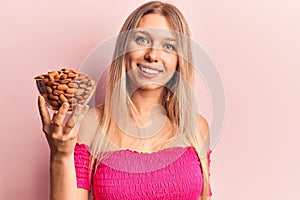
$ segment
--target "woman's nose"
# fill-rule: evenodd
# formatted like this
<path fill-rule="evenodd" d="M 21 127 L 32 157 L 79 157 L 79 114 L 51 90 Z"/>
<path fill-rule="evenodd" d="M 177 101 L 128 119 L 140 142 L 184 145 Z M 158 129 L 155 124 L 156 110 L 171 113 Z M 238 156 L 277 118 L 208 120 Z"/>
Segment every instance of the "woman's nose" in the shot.
<path fill-rule="evenodd" d="M 149 48 L 145 54 L 144 58 L 146 58 L 144 59 L 150 62 L 159 62 L 160 58 L 160 53 L 159 51 L 161 50 L 153 48 Z"/>

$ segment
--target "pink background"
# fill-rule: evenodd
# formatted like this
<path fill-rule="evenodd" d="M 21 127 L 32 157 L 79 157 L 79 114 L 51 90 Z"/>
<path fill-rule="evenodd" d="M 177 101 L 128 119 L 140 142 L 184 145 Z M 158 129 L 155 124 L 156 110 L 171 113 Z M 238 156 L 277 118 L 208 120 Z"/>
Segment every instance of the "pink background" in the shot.
<path fill-rule="evenodd" d="M 299 83 L 300 21 L 299 2 L 291 0 L 262 0 L 242 1 L 238 0 L 216 1 L 191 1 L 177 0 L 172 2 L 180 8 L 190 24 L 194 40 L 203 46 L 216 65 L 224 84 L 226 96 L 226 118 L 220 139 L 213 150 L 211 172 L 213 196 L 215 200 L 291 199 L 299 199 L 300 172 L 299 150 L 300 81 Z M 59 1 L 20 1 L 1 1 L 0 8 L 1 94 L 1 129 L 0 151 L 1 155 L 0 174 L 0 199 L 13 199 L 36 200 L 47 199 L 49 182 L 48 157 L 49 152 L 45 138 L 41 130 L 41 125 L 37 107 L 37 91 L 33 77 L 38 74 L 65 66 L 78 68 L 89 52 L 99 43 L 116 34 L 129 13 L 144 1 L 138 0 L 123 0 L 101 1 L 97 0 Z M 204 116 L 209 119 L 209 110 L 203 108 Z"/>

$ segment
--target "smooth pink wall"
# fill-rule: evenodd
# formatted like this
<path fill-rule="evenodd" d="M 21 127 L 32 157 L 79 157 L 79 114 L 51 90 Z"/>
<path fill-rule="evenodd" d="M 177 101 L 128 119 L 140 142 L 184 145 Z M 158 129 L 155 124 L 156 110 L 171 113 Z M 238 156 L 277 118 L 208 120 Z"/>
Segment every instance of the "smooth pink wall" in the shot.
<path fill-rule="evenodd" d="M 172 2 L 180 8 L 190 24 L 194 40 L 202 45 L 215 63 L 224 83 L 226 95 L 226 118 L 221 137 L 213 150 L 211 172 L 213 196 L 216 200 L 290 199 L 299 199 L 300 172 L 299 149 L 300 84 L 299 80 L 300 22 L 299 2 L 290 0 L 242 1 L 238 0 L 216 1 L 191 1 L 177 0 Z M 49 151 L 42 130 L 36 102 L 38 93 L 33 79 L 35 75 L 64 66 L 78 68 L 89 52 L 99 43 L 116 34 L 129 13 L 144 1 L 138 0 L 121 0 L 101 1 L 97 0 L 81 1 L 21 1 L 12 0 L 0 2 L 0 10 L 1 100 L 1 129 L 0 152 L 1 156 L 0 173 L 0 199 L 11 199 L 36 200 L 47 199 L 49 182 L 48 157 Z M 208 109 L 204 109 L 205 117 L 210 118 Z"/>

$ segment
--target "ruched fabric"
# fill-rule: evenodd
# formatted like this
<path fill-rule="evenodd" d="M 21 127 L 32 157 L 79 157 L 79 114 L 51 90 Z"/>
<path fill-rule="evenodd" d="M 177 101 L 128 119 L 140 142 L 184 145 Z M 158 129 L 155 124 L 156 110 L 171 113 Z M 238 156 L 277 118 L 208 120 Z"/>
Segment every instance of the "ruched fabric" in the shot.
<path fill-rule="evenodd" d="M 77 186 L 91 191 L 91 182 L 92 184 L 93 195 L 95 200 L 130 199 L 177 199 L 196 200 L 201 195 L 203 182 L 200 164 L 196 151 L 194 147 L 174 147 L 151 153 L 142 153 L 130 150 L 120 150 L 113 152 L 106 158 L 97 163 L 97 167 L 93 171 L 92 179 L 89 175 L 90 155 L 87 145 L 77 144 L 75 148 L 75 162 L 77 181 Z"/>
<path fill-rule="evenodd" d="M 90 169 L 90 154 L 87 146 L 83 144 L 76 144 L 74 152 L 74 158 L 76 174 L 77 182 L 77 187 L 79 188 L 83 188 L 89 190 L 90 190 L 91 183 L 90 180 L 91 180 L 89 175 L 91 170 Z"/>

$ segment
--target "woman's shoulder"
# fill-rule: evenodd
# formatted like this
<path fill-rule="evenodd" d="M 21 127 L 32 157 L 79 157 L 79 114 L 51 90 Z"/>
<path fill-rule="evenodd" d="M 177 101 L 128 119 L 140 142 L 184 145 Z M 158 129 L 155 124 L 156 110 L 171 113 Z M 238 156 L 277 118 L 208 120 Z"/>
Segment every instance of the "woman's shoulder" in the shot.
<path fill-rule="evenodd" d="M 199 158 L 200 158 L 204 157 L 209 150 L 210 146 L 210 138 L 209 125 L 207 121 L 202 115 L 198 114 L 197 115 L 197 129 L 195 136 L 195 140 L 192 144 L 197 150 L 197 151 Z"/>
<path fill-rule="evenodd" d="M 87 144 L 92 138 L 93 134 L 96 134 L 99 129 L 101 117 L 102 117 L 103 110 L 99 107 L 101 106 L 96 106 L 92 108 L 89 108 L 87 112 L 81 122 L 79 126 L 78 133 L 78 143 L 83 143 L 83 142 Z"/>
<path fill-rule="evenodd" d="M 199 132 L 200 136 L 205 137 L 209 134 L 209 125 L 207 121 L 202 115 L 198 114 L 197 113 L 198 123 L 198 134 Z"/>
<path fill-rule="evenodd" d="M 90 108 L 89 108 L 85 116 L 84 117 L 84 122 L 90 125 L 92 124 L 96 125 L 100 124 L 101 119 L 103 115 L 104 105 L 102 104 L 98 105 L 94 106 L 96 107 Z"/>

